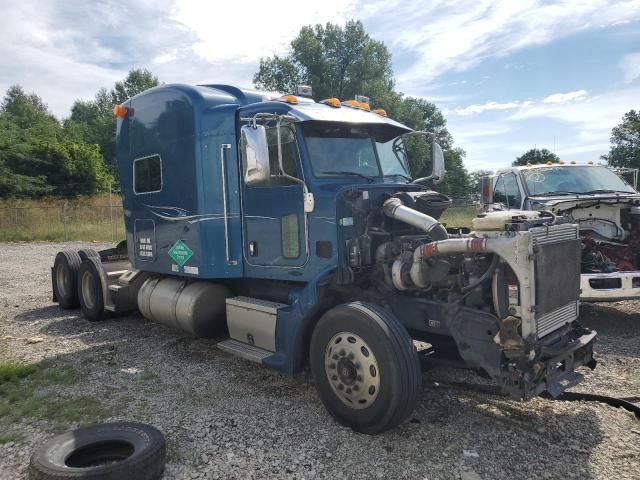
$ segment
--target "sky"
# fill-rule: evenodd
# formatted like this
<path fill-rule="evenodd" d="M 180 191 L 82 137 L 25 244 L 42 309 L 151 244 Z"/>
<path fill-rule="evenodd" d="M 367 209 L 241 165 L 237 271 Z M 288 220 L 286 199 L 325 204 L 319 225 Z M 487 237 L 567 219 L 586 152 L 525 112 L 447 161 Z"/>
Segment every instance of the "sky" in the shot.
<path fill-rule="evenodd" d="M 369 1 L 347 0 L 297 1 L 283 0 L 231 2 L 188 0 L 66 1 L 0 0 L 3 27 L 0 31 L 0 95 L 13 83 L 39 94 L 58 118 L 67 117 L 74 99 L 91 99 L 100 87 L 110 88 L 132 68 L 148 68 L 165 83 L 225 83 L 250 87 L 260 58 L 275 54 L 286 55 L 290 42 L 304 25 L 330 22 L 341 24 L 350 19 L 360 19 L 371 37 L 383 41 L 391 52 L 398 91 L 434 102 L 443 112 L 456 145 L 466 150 L 465 164 L 469 170 L 503 168 L 531 147 L 547 148 L 566 161 L 596 160 L 608 151 L 610 132 L 629 109 L 640 109 L 640 0 L 621 1 L 583 0 L 558 1 L 528 0 L 458 0 Z"/>

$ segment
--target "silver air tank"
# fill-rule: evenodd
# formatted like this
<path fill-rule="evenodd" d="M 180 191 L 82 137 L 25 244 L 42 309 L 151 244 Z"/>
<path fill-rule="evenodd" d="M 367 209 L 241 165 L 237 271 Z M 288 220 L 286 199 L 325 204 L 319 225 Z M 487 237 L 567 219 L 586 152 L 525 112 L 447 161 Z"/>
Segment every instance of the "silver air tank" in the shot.
<path fill-rule="evenodd" d="M 215 283 L 199 281 L 188 282 L 187 280 L 168 277 L 157 277 L 146 280 L 139 290 L 137 301 L 139 310 L 144 317 L 185 331 L 195 336 L 202 337 L 214 336 L 222 331 L 226 325 L 226 316 L 225 299 L 233 295 L 227 287 Z"/>

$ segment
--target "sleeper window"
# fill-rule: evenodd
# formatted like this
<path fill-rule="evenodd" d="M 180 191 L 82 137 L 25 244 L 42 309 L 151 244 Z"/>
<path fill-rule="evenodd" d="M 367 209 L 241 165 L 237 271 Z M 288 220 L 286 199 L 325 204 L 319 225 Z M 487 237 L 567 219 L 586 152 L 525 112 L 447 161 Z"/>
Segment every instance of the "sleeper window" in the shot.
<path fill-rule="evenodd" d="M 162 178 L 161 159 L 159 155 L 155 155 L 134 160 L 134 193 L 139 194 L 157 192 L 162 189 Z"/>

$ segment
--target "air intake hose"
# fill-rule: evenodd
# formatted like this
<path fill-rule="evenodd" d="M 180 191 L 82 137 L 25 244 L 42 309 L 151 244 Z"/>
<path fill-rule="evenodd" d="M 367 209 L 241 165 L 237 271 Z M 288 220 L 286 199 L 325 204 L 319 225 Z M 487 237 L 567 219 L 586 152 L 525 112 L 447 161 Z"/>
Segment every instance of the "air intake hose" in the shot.
<path fill-rule="evenodd" d="M 401 199 L 393 197 L 385 201 L 383 205 L 383 212 L 389 217 L 411 225 L 426 232 L 433 240 L 443 240 L 448 239 L 448 235 L 444 226 L 434 218 L 404 205 Z"/>

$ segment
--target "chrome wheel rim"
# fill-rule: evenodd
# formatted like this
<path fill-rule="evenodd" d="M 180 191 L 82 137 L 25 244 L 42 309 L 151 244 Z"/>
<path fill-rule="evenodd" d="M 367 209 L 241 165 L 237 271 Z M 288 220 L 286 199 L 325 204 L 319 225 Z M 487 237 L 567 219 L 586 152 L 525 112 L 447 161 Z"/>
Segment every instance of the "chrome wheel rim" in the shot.
<path fill-rule="evenodd" d="M 82 288 L 82 297 L 85 305 L 88 309 L 92 309 L 96 303 L 96 299 L 97 295 L 95 283 L 93 280 L 93 275 L 88 271 L 84 271 L 81 282 Z"/>
<path fill-rule="evenodd" d="M 70 274 L 68 268 L 63 264 L 61 263 L 57 265 L 55 274 L 57 290 L 60 297 L 65 297 L 70 290 Z"/>
<path fill-rule="evenodd" d="M 363 409 L 371 406 L 379 394 L 380 376 L 377 360 L 371 348 L 361 337 L 351 332 L 340 332 L 333 336 L 327 345 L 325 352 L 325 372 L 330 385 L 335 395 L 346 405 L 355 409 Z"/>

